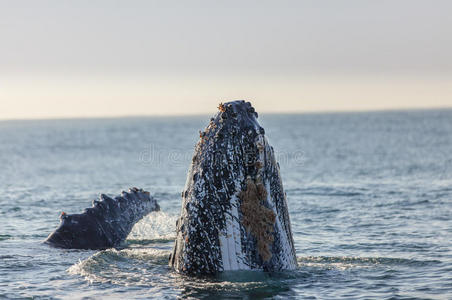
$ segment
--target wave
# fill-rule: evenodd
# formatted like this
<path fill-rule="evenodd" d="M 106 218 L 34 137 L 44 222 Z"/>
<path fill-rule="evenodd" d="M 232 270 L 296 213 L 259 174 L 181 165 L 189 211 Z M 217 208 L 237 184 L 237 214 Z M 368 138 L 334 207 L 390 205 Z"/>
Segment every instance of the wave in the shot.
<path fill-rule="evenodd" d="M 317 256 L 310 256 L 306 257 L 296 257 L 300 268 L 305 267 L 303 266 L 324 268 L 331 269 L 342 269 L 357 268 L 374 267 L 380 265 L 384 265 L 388 266 L 392 265 L 403 266 L 410 266 L 419 267 L 434 264 L 440 264 L 441 262 L 437 260 L 420 260 L 400 258 L 384 257 L 339 257 Z"/>
<path fill-rule="evenodd" d="M 7 240 L 12 238 L 12 236 L 7 234 L 0 234 L 0 241 Z"/>
<path fill-rule="evenodd" d="M 173 243 L 175 239 L 175 236 L 173 235 L 169 235 L 167 236 L 163 236 L 159 238 L 149 239 L 127 239 L 125 242 L 125 246 L 141 245 L 142 246 L 157 244 L 169 243 Z"/>
<path fill-rule="evenodd" d="M 120 250 L 110 249 L 98 252 L 86 259 L 75 264 L 68 269 L 69 274 L 79 275 L 91 282 L 107 282 L 122 285 L 136 284 L 140 285 L 155 281 L 155 278 L 171 278 L 176 277 L 185 282 L 193 280 L 193 285 L 214 285 L 219 284 L 223 287 L 232 284 L 240 283 L 240 289 L 249 286 L 255 288 L 264 282 L 267 286 L 271 281 L 292 280 L 299 280 L 314 276 L 324 276 L 330 270 L 343 271 L 351 269 L 390 267 L 411 267 L 418 268 L 442 263 L 437 260 L 420 260 L 391 257 L 363 257 L 329 256 L 300 256 L 296 258 L 299 265 L 296 271 L 286 271 L 271 273 L 267 273 L 259 271 L 232 271 L 220 273 L 218 276 L 193 279 L 173 272 L 167 265 L 171 251 L 166 249 L 144 248 L 127 248 Z"/>
<path fill-rule="evenodd" d="M 349 187 L 345 187 L 339 188 L 340 187 L 322 186 L 317 187 L 297 188 L 290 189 L 286 189 L 286 191 L 289 195 L 292 194 L 299 195 L 322 196 L 351 197 L 362 196 L 366 194 L 369 190 L 362 188 Z"/>

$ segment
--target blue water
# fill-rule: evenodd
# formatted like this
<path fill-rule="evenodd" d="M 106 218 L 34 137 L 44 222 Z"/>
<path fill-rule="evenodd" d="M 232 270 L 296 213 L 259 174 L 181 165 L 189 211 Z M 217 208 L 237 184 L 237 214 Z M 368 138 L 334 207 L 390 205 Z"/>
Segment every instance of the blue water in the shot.
<path fill-rule="evenodd" d="M 286 115 L 261 115 L 260 121 L 277 153 L 287 196 L 299 264 L 299 270 L 274 274 L 255 272 L 224 273 L 215 278 L 187 278 L 174 273 L 166 265 L 174 236 L 175 220 L 180 208 L 180 196 L 198 132 L 208 124 L 208 116 L 194 117 L 137 118 L 24 121 L 1 121 L 0 129 L 0 298 L 92 298 L 107 297 L 124 298 L 219 298 L 392 299 L 452 299 L 452 110 Z M 80 213 L 101 192 L 114 195 L 131 186 L 146 188 L 159 200 L 162 211 L 148 216 L 136 226 L 127 241 L 127 247 L 121 250 L 87 251 L 55 249 L 41 243 L 58 224 L 59 212 Z"/>

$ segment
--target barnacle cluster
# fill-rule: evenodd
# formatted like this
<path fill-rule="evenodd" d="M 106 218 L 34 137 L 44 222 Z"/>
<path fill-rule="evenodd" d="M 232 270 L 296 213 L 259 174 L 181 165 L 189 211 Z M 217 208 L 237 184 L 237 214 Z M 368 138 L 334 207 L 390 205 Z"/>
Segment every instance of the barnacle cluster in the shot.
<path fill-rule="evenodd" d="M 249 176 L 246 181 L 246 189 L 239 193 L 239 197 L 241 200 L 241 210 L 243 217 L 242 225 L 246 228 L 247 232 L 252 234 L 256 238 L 259 253 L 264 262 L 266 262 L 270 260 L 272 256 L 271 249 L 271 245 L 274 240 L 273 234 L 274 230 L 274 225 L 276 220 L 276 216 L 274 212 L 263 204 L 268 195 L 264 185 L 260 181 L 256 182 Z"/>

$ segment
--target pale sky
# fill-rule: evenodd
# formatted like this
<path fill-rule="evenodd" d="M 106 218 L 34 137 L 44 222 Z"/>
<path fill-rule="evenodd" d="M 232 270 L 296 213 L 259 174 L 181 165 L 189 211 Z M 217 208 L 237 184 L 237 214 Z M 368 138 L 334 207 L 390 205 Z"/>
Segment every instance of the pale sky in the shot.
<path fill-rule="evenodd" d="M 287 1 L 126 1 L 0 0 L 0 119 L 185 114 L 215 113 L 217 103 L 241 98 L 251 101 L 259 112 L 298 112 L 452 107 L 452 1 L 425 0 Z"/>

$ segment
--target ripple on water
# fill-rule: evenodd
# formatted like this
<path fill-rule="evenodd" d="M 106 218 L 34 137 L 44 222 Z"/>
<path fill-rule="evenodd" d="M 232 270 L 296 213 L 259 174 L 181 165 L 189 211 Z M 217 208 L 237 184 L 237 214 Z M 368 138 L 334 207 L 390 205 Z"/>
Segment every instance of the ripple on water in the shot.
<path fill-rule="evenodd" d="M 176 217 L 180 212 L 180 194 L 197 137 L 192 134 L 206 124 L 203 118 L 138 118 L 99 120 L 78 120 L 0 123 L 0 134 L 5 142 L 0 144 L 0 161 L 3 167 L 0 180 L 0 297 L 21 298 L 108 298 L 223 298 L 385 299 L 447 299 L 451 293 L 452 187 L 452 138 L 452 111 L 433 111 L 348 114 L 264 116 L 266 126 L 275 149 L 289 154 L 302 150 L 306 158 L 301 165 L 289 155 L 280 161 L 297 251 L 305 256 L 298 258 L 300 267 L 295 271 L 270 274 L 259 272 L 241 272 L 225 273 L 213 278 L 188 278 L 173 272 L 167 267 L 167 257 L 173 244 Z M 153 213 L 136 225 L 122 249 L 97 252 L 91 251 L 55 249 L 42 244 L 42 240 L 57 226 L 59 212 L 80 213 L 101 192 L 114 194 L 133 185 L 149 189 L 162 206 L 162 212 Z M 183 164 L 167 159 L 168 151 L 177 149 L 189 153 Z M 162 155 L 149 162 L 141 161 L 143 151 Z"/>
<path fill-rule="evenodd" d="M 295 296 L 295 288 L 320 286 L 325 289 L 332 285 L 327 282 L 344 282 L 351 286 L 359 282 L 365 285 L 367 280 L 388 280 L 394 277 L 398 269 L 405 267 L 418 269 L 442 263 L 437 260 L 421 260 L 387 257 L 338 257 L 318 256 L 298 257 L 299 268 L 297 270 L 272 273 L 267 273 L 259 271 L 245 271 L 225 272 L 213 277 L 189 277 L 175 273 L 167 265 L 170 250 L 151 249 L 126 249 L 118 250 L 110 249 L 96 253 L 87 259 L 79 262 L 68 269 L 69 274 L 82 276 L 91 283 L 111 284 L 115 286 L 135 286 L 153 288 L 160 291 L 170 289 L 187 297 L 201 298 L 214 295 L 219 295 L 231 297 L 239 297 L 245 295 L 252 297 Z M 386 284 L 382 283 L 377 286 L 368 287 L 372 292 L 389 288 Z M 367 273 L 359 275 L 360 271 L 365 269 Z M 363 278 L 354 278 L 358 276 Z"/>
<path fill-rule="evenodd" d="M 132 284 L 139 285 L 147 285 L 154 280 L 154 282 L 158 274 L 164 274 L 164 272 L 156 272 L 156 270 L 162 271 L 168 269 L 167 265 L 170 252 L 169 250 L 151 249 L 125 249 L 121 250 L 109 249 L 96 253 L 87 259 L 79 262 L 70 267 L 67 271 L 71 274 L 83 276 L 87 280 L 91 282 L 102 282 L 123 285 L 128 285 Z"/>
<path fill-rule="evenodd" d="M 381 257 L 333 257 L 321 256 L 315 257 L 311 256 L 309 257 L 298 257 L 297 260 L 300 266 L 301 267 L 306 266 L 310 266 L 324 268 L 335 268 L 339 269 L 360 268 L 373 267 L 379 265 L 385 265 L 389 266 L 393 265 L 398 266 L 405 266 L 420 267 L 433 265 L 442 263 L 438 260 L 418 260 L 401 258 Z"/>
<path fill-rule="evenodd" d="M 7 234 L 0 234 L 0 241 L 7 240 L 12 238 L 12 236 Z"/>

